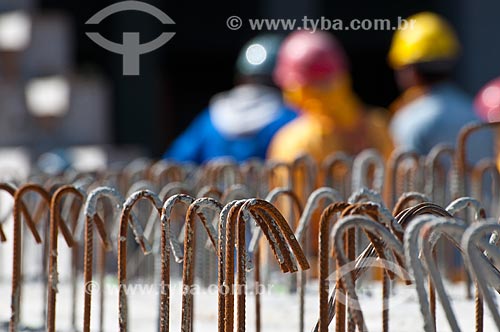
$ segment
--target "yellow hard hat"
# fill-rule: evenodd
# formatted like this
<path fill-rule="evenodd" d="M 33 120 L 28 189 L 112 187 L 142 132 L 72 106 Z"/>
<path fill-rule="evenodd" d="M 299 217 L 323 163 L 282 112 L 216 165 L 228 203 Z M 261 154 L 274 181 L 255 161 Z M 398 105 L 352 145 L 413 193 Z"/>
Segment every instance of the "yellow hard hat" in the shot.
<path fill-rule="evenodd" d="M 395 70 L 407 65 L 424 62 L 441 61 L 453 60 L 457 57 L 460 47 L 459 42 L 452 28 L 445 19 L 434 13 L 428 12 L 423 12 L 414 15 L 408 18 L 405 27 L 396 31 L 393 38 L 391 48 L 388 57 L 389 63 Z"/>

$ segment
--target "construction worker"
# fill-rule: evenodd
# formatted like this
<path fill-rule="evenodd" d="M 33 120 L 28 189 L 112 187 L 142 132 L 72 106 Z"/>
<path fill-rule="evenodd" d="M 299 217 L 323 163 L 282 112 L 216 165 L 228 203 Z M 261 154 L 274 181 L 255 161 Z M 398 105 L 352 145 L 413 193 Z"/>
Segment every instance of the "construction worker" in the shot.
<path fill-rule="evenodd" d="M 397 31 L 394 35 L 388 58 L 390 66 L 395 70 L 396 80 L 403 93 L 393 104 L 391 109 L 394 113 L 390 128 L 395 145 L 407 149 L 413 150 L 420 154 L 427 154 L 437 143 L 448 143 L 453 145 L 461 128 L 467 123 L 480 120 L 474 113 L 471 99 L 449 80 L 457 60 L 460 49 L 459 42 L 452 28 L 443 18 L 436 14 L 428 12 L 422 12 L 406 19 L 412 23 L 405 29 Z M 471 137 L 468 157 L 470 161 L 477 162 L 480 158 L 492 155 L 492 133 L 484 132 Z"/>
<path fill-rule="evenodd" d="M 272 76 L 277 54 L 282 38 L 276 35 L 267 34 L 259 36 L 249 41 L 242 49 L 236 62 L 236 86 L 231 90 L 217 94 L 211 100 L 209 105 L 173 143 L 164 155 L 164 159 L 173 159 L 179 161 L 189 161 L 199 163 L 218 157 L 231 157 L 237 161 L 243 161 L 253 157 L 265 158 L 269 142 L 278 129 L 288 122 L 296 117 L 296 113 L 283 104 L 281 94 L 272 81 Z"/>
<path fill-rule="evenodd" d="M 482 120 L 486 122 L 500 122 L 500 77 L 499 77 L 490 81 L 483 87 L 480 90 L 477 94 L 474 101 L 474 108 L 478 117 Z M 498 129 L 495 136 L 495 147 L 497 152 L 496 159 L 497 167 L 500 171 L 500 153 L 498 153 L 498 147 L 500 147 L 500 137 Z"/>
<path fill-rule="evenodd" d="M 285 102 L 299 110 L 300 116 L 280 130 L 272 141 L 268 155 L 270 159 L 290 162 L 300 154 L 309 153 L 318 163 L 334 152 L 342 150 L 350 154 L 355 154 L 369 147 L 377 148 L 384 154 L 390 153 L 392 146 L 385 124 L 383 112 L 368 112 L 368 107 L 361 102 L 352 89 L 347 59 L 343 48 L 333 36 L 325 32 L 295 31 L 285 39 L 280 49 L 274 74 L 275 82 L 283 91 Z"/>
<path fill-rule="evenodd" d="M 500 121 L 500 77 L 490 81 L 483 87 L 481 89 L 476 96 L 474 102 L 474 106 L 476 113 L 481 120 L 488 122 L 496 122 Z"/>
<path fill-rule="evenodd" d="M 319 164 L 332 153 L 342 151 L 352 155 L 356 154 L 367 148 L 377 148 L 383 155 L 388 155 L 392 149 L 383 110 L 375 110 L 369 111 L 352 90 L 347 58 L 341 45 L 331 34 L 324 32 L 296 31 L 287 36 L 280 49 L 274 74 L 275 81 L 282 90 L 285 102 L 300 112 L 298 117 L 278 131 L 271 143 L 268 154 L 268 158 L 275 161 L 291 162 L 300 155 L 308 154 Z M 319 215 L 314 215 L 310 226 L 311 238 L 310 242 L 312 275 L 317 275 L 316 256 L 318 249 Z M 309 194 L 301 184 L 304 179 L 298 178 L 293 188 L 298 197 L 305 203 L 303 198 Z M 287 212 L 290 208 L 285 205 L 280 209 Z M 286 174 L 280 174 L 277 178 L 285 178 Z"/>

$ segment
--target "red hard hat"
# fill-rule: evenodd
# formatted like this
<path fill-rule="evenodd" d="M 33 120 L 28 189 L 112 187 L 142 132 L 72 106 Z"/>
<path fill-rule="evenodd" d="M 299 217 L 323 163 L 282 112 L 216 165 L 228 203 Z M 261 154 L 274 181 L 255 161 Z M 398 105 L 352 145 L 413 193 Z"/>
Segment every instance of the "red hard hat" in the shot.
<path fill-rule="evenodd" d="M 481 119 L 488 122 L 493 122 L 500 121 L 500 78 L 496 78 L 485 85 L 479 92 L 476 96 L 474 103 L 475 108 L 476 112 Z"/>
<path fill-rule="evenodd" d="M 296 31 L 289 35 L 283 42 L 279 52 L 276 66 L 274 72 L 274 79 L 277 85 L 283 88 L 295 85 L 303 85 L 323 80 L 341 73 L 347 71 L 347 59 L 344 51 L 341 45 L 332 35 L 325 32 L 313 32 L 304 31 Z"/>

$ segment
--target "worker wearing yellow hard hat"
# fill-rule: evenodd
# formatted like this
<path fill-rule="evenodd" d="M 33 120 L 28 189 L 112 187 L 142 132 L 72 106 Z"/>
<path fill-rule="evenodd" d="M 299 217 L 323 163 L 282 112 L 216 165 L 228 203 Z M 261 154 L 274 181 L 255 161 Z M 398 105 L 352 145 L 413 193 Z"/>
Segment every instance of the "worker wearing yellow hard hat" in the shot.
<path fill-rule="evenodd" d="M 460 50 L 460 46 L 454 32 L 450 26 L 446 21 L 436 14 L 428 12 L 424 12 L 408 18 L 410 24 L 403 29 L 397 31 L 394 35 L 391 48 L 389 54 L 389 62 L 393 68 L 398 69 L 411 64 L 434 61 L 449 61 L 454 62 Z"/>
<path fill-rule="evenodd" d="M 437 143 L 448 143 L 453 145 L 460 130 L 467 123 L 479 120 L 473 110 L 472 99 L 452 82 L 450 78 L 460 54 L 460 43 L 451 25 L 443 18 L 435 13 L 427 12 L 421 12 L 406 19 L 409 23 L 405 29 L 399 30 L 395 33 L 388 56 L 388 62 L 394 70 L 397 83 L 402 91 L 402 95 L 389 107 L 393 112 L 393 117 L 390 128 L 392 137 L 396 146 L 406 149 L 413 150 L 421 154 L 427 154 Z M 490 133 L 472 136 L 469 160 L 475 162 L 484 157 L 492 155 L 492 144 L 487 144 L 492 138 Z"/>
<path fill-rule="evenodd" d="M 455 84 L 450 80 L 459 56 L 461 47 L 458 39 L 451 25 L 443 18 L 435 13 L 423 12 L 407 18 L 408 24 L 406 29 L 397 31 L 394 35 L 391 48 L 388 55 L 388 62 L 394 70 L 397 83 L 402 91 L 402 95 L 394 102 L 390 108 L 393 112 L 390 129 L 395 145 L 401 149 L 412 150 L 422 155 L 428 154 L 433 147 L 440 143 L 445 143 L 453 146 L 462 127 L 468 123 L 479 121 L 474 111 L 472 99 Z M 467 146 L 469 164 L 473 164 L 483 158 L 493 156 L 493 134 L 488 132 L 480 132 L 471 136 Z M 461 275 L 457 260 L 450 260 L 447 269 L 451 276 Z"/>

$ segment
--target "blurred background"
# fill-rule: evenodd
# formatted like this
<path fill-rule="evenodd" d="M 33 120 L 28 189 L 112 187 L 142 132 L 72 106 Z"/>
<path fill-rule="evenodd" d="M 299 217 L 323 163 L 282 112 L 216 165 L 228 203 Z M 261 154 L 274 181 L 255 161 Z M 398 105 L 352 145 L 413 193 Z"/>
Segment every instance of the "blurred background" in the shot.
<path fill-rule="evenodd" d="M 259 33 L 246 25 L 234 32 L 226 27 L 228 16 L 237 15 L 245 21 L 249 18 L 296 18 L 300 20 L 305 15 L 311 18 L 345 19 L 386 18 L 396 23 L 398 17 L 406 17 L 419 11 L 430 10 L 444 15 L 456 28 L 463 46 L 461 59 L 455 75 L 459 84 L 472 95 L 487 81 L 499 75 L 500 44 L 494 32 L 500 31 L 500 20 L 496 17 L 500 10 L 499 1 L 431 0 L 400 1 L 394 0 L 364 1 L 288 0 L 230 1 L 207 2 L 144 0 L 163 11 L 175 21 L 176 25 L 163 25 L 149 14 L 137 12 L 122 12 L 110 16 L 97 26 L 89 26 L 84 23 L 98 11 L 115 1 L 90 0 L 82 1 L 44 0 L 0 0 L 0 154 L 7 155 L 6 161 L 17 158 L 36 159 L 45 152 L 73 146 L 69 153 L 102 163 L 143 154 L 158 158 L 169 144 L 207 104 L 211 96 L 233 86 L 234 64 L 239 50 L 247 40 Z M 350 58 L 355 90 L 366 103 L 387 107 L 398 95 L 392 71 L 388 66 L 386 59 L 393 31 L 360 31 L 336 31 L 336 35 L 344 45 Z M 140 76 L 122 76 L 122 55 L 112 53 L 98 46 L 85 35 L 86 31 L 99 32 L 107 39 L 120 43 L 124 32 L 140 32 L 141 43 L 153 40 L 162 32 L 177 32 L 172 40 L 157 50 L 140 57 Z M 83 164 L 83 169 L 97 166 Z"/>

